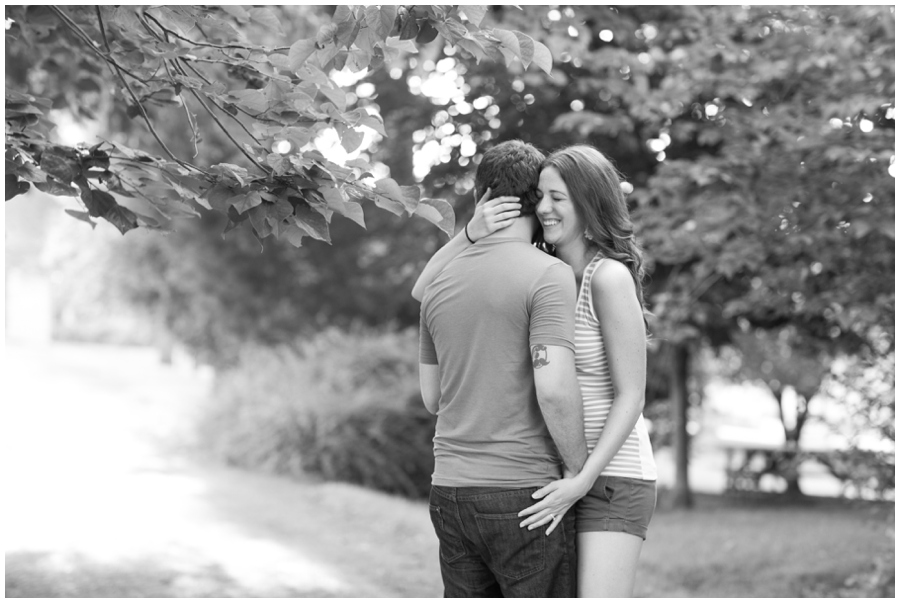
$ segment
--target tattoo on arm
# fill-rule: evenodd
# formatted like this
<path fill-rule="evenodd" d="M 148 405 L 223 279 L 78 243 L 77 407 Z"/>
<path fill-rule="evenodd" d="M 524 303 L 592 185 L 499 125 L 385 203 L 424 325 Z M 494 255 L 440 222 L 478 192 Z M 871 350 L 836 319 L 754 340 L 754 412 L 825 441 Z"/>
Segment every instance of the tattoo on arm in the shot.
<path fill-rule="evenodd" d="M 533 368 L 536 369 L 549 365 L 548 355 L 546 346 L 542 345 L 537 345 L 532 347 L 532 356 Z"/>

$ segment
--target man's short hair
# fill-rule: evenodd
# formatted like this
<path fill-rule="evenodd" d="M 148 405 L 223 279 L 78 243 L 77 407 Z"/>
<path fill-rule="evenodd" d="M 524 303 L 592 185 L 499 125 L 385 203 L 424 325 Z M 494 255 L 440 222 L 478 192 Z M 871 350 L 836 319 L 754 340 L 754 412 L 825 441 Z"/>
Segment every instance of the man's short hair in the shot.
<path fill-rule="evenodd" d="M 481 199 L 489 186 L 492 198 L 500 196 L 518 196 L 522 205 L 521 215 L 533 215 L 540 200 L 538 196 L 538 184 L 541 166 L 545 158 L 544 154 L 532 145 L 519 140 L 509 140 L 496 145 L 486 151 L 476 171 L 475 179 L 476 201 Z"/>

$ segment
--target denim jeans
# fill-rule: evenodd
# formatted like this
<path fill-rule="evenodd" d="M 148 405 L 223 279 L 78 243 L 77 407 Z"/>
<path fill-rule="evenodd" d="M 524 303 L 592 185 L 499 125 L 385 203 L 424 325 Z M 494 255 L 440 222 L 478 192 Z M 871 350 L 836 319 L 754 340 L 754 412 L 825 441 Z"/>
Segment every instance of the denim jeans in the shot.
<path fill-rule="evenodd" d="M 523 518 L 518 517 L 518 513 L 536 502 L 530 497 L 538 488 L 517 489 L 470 487 L 461 488 L 432 486 L 429 505 L 432 522 L 440 543 L 440 564 L 446 597 L 577 597 L 574 513 L 567 513 L 562 522 L 549 536 L 545 535 L 547 525 L 530 531 L 519 526 Z"/>

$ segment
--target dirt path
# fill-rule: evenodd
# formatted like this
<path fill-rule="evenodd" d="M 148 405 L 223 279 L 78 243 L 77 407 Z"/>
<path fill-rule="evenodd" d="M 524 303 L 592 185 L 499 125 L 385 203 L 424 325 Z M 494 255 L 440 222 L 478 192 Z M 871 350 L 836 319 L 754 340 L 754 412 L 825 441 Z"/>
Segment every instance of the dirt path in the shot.
<path fill-rule="evenodd" d="M 432 597 L 441 595 L 436 543 L 425 505 L 342 484 L 304 483 L 201 464 L 183 452 L 191 414 L 204 396 L 209 382 L 191 368 L 160 366 L 153 352 L 141 349 L 56 344 L 45 348 L 7 347 L 4 380 L 6 596 L 139 597 L 293 596 L 340 597 Z"/>

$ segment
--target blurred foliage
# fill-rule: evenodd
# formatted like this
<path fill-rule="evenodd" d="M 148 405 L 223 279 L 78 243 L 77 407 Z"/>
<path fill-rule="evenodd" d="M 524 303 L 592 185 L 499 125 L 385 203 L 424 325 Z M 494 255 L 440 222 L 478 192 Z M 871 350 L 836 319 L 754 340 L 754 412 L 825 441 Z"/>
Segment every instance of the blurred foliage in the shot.
<path fill-rule="evenodd" d="M 569 7 L 526 6 L 521 11 L 498 6 L 485 18 L 543 39 L 557 59 L 551 76 L 488 63 L 461 66 L 467 99 L 488 99 L 484 110 L 429 99 L 393 108 L 407 124 L 422 124 L 415 150 L 437 140 L 443 154 L 430 174 L 434 195 L 465 194 L 472 183 L 457 165 L 468 165 L 467 137 L 480 145 L 517 136 L 546 149 L 585 141 L 610 154 L 635 190 L 629 198 L 651 270 L 649 285 L 657 337 L 662 340 L 703 339 L 718 344 L 726 341 L 740 319 L 767 329 L 791 323 L 823 340 L 853 347 L 869 340 L 871 327 L 893 328 L 894 182 L 888 171 L 893 161 L 894 37 L 892 7 L 583 6 Z M 432 59 L 437 64 L 455 52 L 446 47 Z M 429 76 L 419 64 L 411 73 L 424 80 Z M 384 120 L 393 123 L 392 111 L 384 109 Z M 391 144 L 410 144 L 399 136 Z"/>
<path fill-rule="evenodd" d="M 346 481 L 412 497 L 427 496 L 433 464 L 432 445 L 435 418 L 424 409 L 418 389 L 417 338 L 416 330 L 386 331 L 328 329 L 311 338 L 280 346 L 245 346 L 236 367 L 220 372 L 214 391 L 199 420 L 200 447 L 215 458 L 236 466 L 296 476 L 312 473 L 331 480 Z"/>
<path fill-rule="evenodd" d="M 739 381 L 759 382 L 769 389 L 777 405 L 785 439 L 785 450 L 779 453 L 768 471 L 784 478 L 787 483 L 787 493 L 800 494 L 799 469 L 804 458 L 800 453 L 800 442 L 804 427 L 810 417 L 810 400 L 819 390 L 829 371 L 832 359 L 820 340 L 803 336 L 796 327 L 791 326 L 767 331 L 760 328 L 748 333 L 740 332 L 732 336 L 737 353 L 730 371 L 726 370 L 722 376 Z M 791 387 L 793 395 L 786 395 L 786 389 Z"/>
<path fill-rule="evenodd" d="M 349 328 L 355 325 L 411 326 L 418 322 L 418 305 L 408 293 L 425 258 L 416 238 L 422 233 L 422 224 L 402 226 L 404 219 L 377 211 L 370 219 L 368 231 L 344 220 L 331 225 L 332 246 L 313 244 L 297 249 L 283 242 L 267 242 L 262 252 L 249 232 L 236 232 L 226 238 L 219 236 L 222 220 L 210 215 L 181 224 L 176 231 L 164 237 L 143 235 L 117 247 L 117 253 L 106 256 L 103 280 L 106 294 L 120 297 L 145 310 L 162 332 L 170 333 L 197 358 L 215 366 L 232 366 L 246 345 L 284 345 L 329 326 Z"/>

